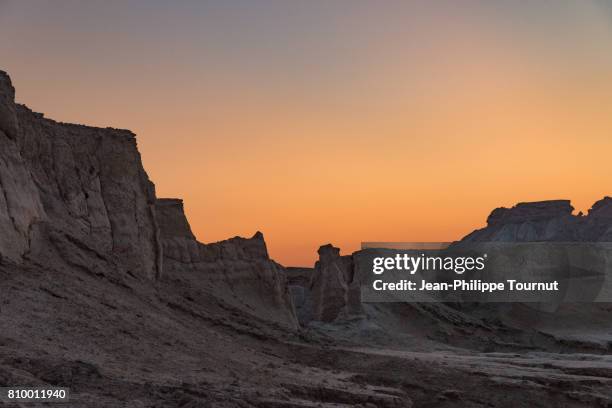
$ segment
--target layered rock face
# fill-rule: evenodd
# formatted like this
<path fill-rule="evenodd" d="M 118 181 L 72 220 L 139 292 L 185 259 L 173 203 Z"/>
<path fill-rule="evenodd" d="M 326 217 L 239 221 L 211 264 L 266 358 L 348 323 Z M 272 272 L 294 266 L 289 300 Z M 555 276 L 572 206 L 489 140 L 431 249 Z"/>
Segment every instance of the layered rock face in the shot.
<path fill-rule="evenodd" d="M 155 196 L 154 188 L 142 166 L 134 134 L 126 130 L 104 129 L 59 123 L 45 118 L 14 102 L 14 90 L 7 75 L 0 72 L 0 202 L 0 227 L 4 231 L 0 238 L 0 255 L 6 260 L 19 263 L 25 258 L 42 263 L 49 257 L 54 245 L 65 247 L 66 242 L 71 242 L 83 251 L 103 258 L 134 275 L 153 277 L 158 273 L 159 246 L 154 212 Z"/>
<path fill-rule="evenodd" d="M 288 287 L 293 301 L 299 324 L 304 326 L 313 320 L 313 313 L 312 294 L 310 285 L 314 270 L 313 268 L 293 267 L 287 267 L 286 271 Z"/>
<path fill-rule="evenodd" d="M 114 280 L 129 276 L 144 279 L 160 278 L 165 265 L 168 273 L 197 272 L 218 295 L 234 305 L 264 318 L 295 328 L 297 323 L 283 267 L 270 259 L 262 233 L 258 233 L 249 239 L 237 237 L 226 241 L 207 245 L 197 242 L 185 216 L 182 199 L 157 199 L 154 186 L 143 169 L 134 134 L 125 130 L 105 129 L 60 123 L 48 119 L 14 102 L 15 92 L 7 75 L 0 71 L 0 229 L 0 261 L 5 263 L 38 265 L 48 270 L 76 269 L 97 275 L 112 276 Z"/>
<path fill-rule="evenodd" d="M 360 290 L 360 283 L 356 276 L 353 255 L 347 256 L 340 256 L 340 249 L 328 244 L 320 247 L 318 251 L 319 259 L 316 263 L 310 285 L 310 289 L 312 294 L 313 318 L 320 321 L 329 322 L 334 320 L 341 316 L 346 316 L 360 313 L 361 309 Z"/>
<path fill-rule="evenodd" d="M 185 215 L 182 200 L 176 199 L 158 199 L 156 206 L 157 217 L 164 254 L 163 263 L 164 275 L 177 276 L 182 273 L 197 274 L 199 280 L 206 282 L 209 290 L 214 291 L 215 296 L 244 311 L 293 329 L 298 327 L 297 319 L 287 283 L 286 273 L 284 267 L 270 259 L 263 235 L 260 231 L 250 238 L 235 237 L 218 243 L 204 244 L 196 241 Z"/>
<path fill-rule="evenodd" d="M 156 213 L 164 257 L 170 259 L 185 263 L 195 262 L 199 261 L 199 247 L 192 232 L 189 224 L 185 216 L 182 199 L 158 199 L 156 203 Z"/>
<path fill-rule="evenodd" d="M 553 242 L 607 242 L 612 240 L 612 200 L 609 196 L 595 203 L 587 215 L 572 216 L 573 208 L 568 200 L 561 200 L 526 203 L 521 203 L 511 208 L 496 208 L 487 219 L 487 227 L 475 231 L 463 238 L 461 242 L 536 242 L 540 241 Z"/>
<path fill-rule="evenodd" d="M 0 257 L 15 262 L 20 261 L 22 257 L 29 249 L 30 230 L 33 225 L 40 220 L 46 218 L 38 188 L 35 184 L 26 162 L 21 153 L 16 107 L 14 102 L 15 92 L 8 77 L 4 72 L 0 72 L 0 227 L 2 231 L 0 235 Z"/>

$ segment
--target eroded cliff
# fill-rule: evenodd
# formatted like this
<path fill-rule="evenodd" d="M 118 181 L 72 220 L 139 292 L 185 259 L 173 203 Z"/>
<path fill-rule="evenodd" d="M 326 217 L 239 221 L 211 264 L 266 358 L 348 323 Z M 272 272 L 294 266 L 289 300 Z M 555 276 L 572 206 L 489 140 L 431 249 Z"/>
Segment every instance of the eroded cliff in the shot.
<path fill-rule="evenodd" d="M 183 202 L 179 199 L 158 199 L 156 207 L 164 254 L 163 269 L 169 276 L 190 275 L 206 286 L 211 291 L 226 302 L 248 313 L 280 324 L 295 330 L 298 325 L 293 303 L 288 289 L 286 272 L 284 267 L 270 259 L 263 235 L 260 231 L 250 238 L 235 237 L 221 242 L 206 244 L 196 241 L 184 212 Z"/>

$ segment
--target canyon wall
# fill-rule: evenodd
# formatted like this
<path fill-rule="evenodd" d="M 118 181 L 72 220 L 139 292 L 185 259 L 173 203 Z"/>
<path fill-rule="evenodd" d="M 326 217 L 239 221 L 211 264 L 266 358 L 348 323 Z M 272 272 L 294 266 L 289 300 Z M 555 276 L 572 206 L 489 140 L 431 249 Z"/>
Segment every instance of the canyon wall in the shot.
<path fill-rule="evenodd" d="M 50 271 L 76 269 L 120 281 L 127 276 L 147 280 L 161 279 L 164 266 L 168 273 L 196 272 L 200 280 L 208 283 L 216 296 L 255 315 L 294 328 L 298 326 L 288 289 L 284 268 L 269 258 L 263 235 L 259 232 L 249 239 L 239 237 L 208 245 L 197 242 L 185 217 L 182 201 L 177 199 L 157 199 L 154 186 L 143 168 L 135 137 L 131 131 L 58 123 L 15 103 L 15 91 L 7 74 L 0 71 L 0 229 L 0 260 L 5 263 L 39 265 Z"/>
<path fill-rule="evenodd" d="M 259 232 L 249 239 L 237 237 L 217 243 L 203 244 L 196 241 L 184 213 L 182 200 L 176 199 L 157 199 L 154 186 L 143 168 L 135 137 L 131 131 L 58 123 L 15 103 L 15 91 L 7 74 L 0 71 L 0 229 L 0 260 L 4 263 L 39 265 L 50 271 L 76 269 L 120 281 L 128 276 L 146 280 L 161 279 L 164 267 L 166 274 L 194 273 L 214 291 L 214 295 L 252 314 L 294 328 L 298 325 L 287 284 L 285 269 L 269 258 L 263 235 Z"/>
<path fill-rule="evenodd" d="M 8 261 L 19 263 L 26 259 L 44 264 L 55 244 L 62 245 L 69 241 L 95 257 L 102 257 L 132 274 L 151 278 L 160 273 L 159 266 L 160 246 L 158 241 L 154 210 L 155 198 L 154 188 L 142 166 L 134 134 L 126 130 L 106 129 L 60 123 L 48 119 L 14 102 L 15 92 L 7 73 L 0 72 L 0 192 L 0 227 L 3 231 L 0 237 L 0 256 Z"/>
<path fill-rule="evenodd" d="M 183 202 L 179 199 L 158 199 L 156 207 L 157 216 L 164 253 L 163 263 L 164 275 L 171 277 L 192 274 L 199 283 L 205 284 L 206 290 L 227 304 L 258 317 L 274 322 L 291 329 L 296 329 L 298 324 L 292 299 L 288 289 L 286 272 L 284 267 L 270 259 L 263 235 L 260 231 L 250 238 L 235 237 L 221 242 L 206 244 L 196 241 L 184 212 Z"/>

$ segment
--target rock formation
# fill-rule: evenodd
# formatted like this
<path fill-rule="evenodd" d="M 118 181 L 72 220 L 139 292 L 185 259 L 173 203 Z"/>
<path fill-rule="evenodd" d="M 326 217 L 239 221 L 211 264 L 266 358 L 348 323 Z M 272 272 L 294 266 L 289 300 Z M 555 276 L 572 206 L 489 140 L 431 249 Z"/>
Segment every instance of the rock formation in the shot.
<path fill-rule="evenodd" d="M 320 259 L 316 262 L 310 285 L 312 295 L 313 319 L 328 322 L 333 321 L 340 316 L 346 316 L 360 313 L 361 309 L 360 292 L 360 281 L 356 277 L 356 268 L 353 255 L 345 256 L 340 256 L 340 249 L 328 244 L 320 247 L 318 251 Z"/>
<path fill-rule="evenodd" d="M 182 200 L 176 199 L 158 199 L 156 206 L 156 212 L 164 254 L 163 267 L 165 274 L 172 276 L 183 273 L 197 274 L 201 280 L 208 282 L 215 294 L 234 306 L 294 329 L 298 326 L 292 299 L 289 293 L 284 267 L 270 259 L 263 234 L 259 231 L 250 239 L 238 237 L 216 243 L 204 244 L 196 241 L 184 212 Z"/>
<path fill-rule="evenodd" d="M 511 208 L 498 208 L 492 211 L 488 218 L 486 227 L 475 231 L 463 238 L 461 242 L 536 242 L 540 241 L 555 242 L 606 242 L 612 240 L 612 200 L 609 196 L 595 203 L 586 216 L 572 215 L 573 209 L 569 200 L 560 200 L 525 203 L 520 203 Z"/>
<path fill-rule="evenodd" d="M 25 257 L 44 263 L 54 243 L 71 241 L 83 250 L 94 253 L 122 267 L 126 272 L 152 278 L 160 272 L 156 261 L 159 257 L 154 214 L 155 195 L 154 188 L 142 166 L 134 135 L 126 130 L 104 129 L 59 123 L 45 118 L 14 102 L 14 90 L 7 75 L 3 71 L 0 75 L 0 192 L 0 227 L 3 233 L 0 239 L 0 256 L 18 264 Z"/>
<path fill-rule="evenodd" d="M 572 214 L 574 209 L 569 200 L 559 200 L 525 203 L 520 203 L 511 208 L 498 208 L 492 211 L 487 220 L 487 226 L 471 233 L 455 245 L 486 242 L 612 242 L 612 198 L 606 197 L 594 204 L 586 216 Z M 308 303 L 312 308 L 311 314 L 314 321 L 332 322 L 341 317 L 353 316 L 362 313 L 360 286 L 369 275 L 368 271 L 360 272 L 358 258 L 366 253 L 361 250 L 346 256 L 340 256 L 338 248 L 328 244 L 320 247 L 318 260 L 313 271 L 308 293 L 298 289 L 293 291 L 296 304 Z M 584 262 L 598 265 L 606 261 L 593 256 L 585 257 L 586 253 L 580 252 L 580 256 L 573 256 L 571 261 L 584 270 L 590 270 Z"/>
<path fill-rule="evenodd" d="M 310 285 L 314 270 L 313 268 L 295 267 L 286 267 L 287 282 L 291 297 L 293 301 L 298 321 L 301 326 L 306 326 L 309 322 L 313 320 L 313 313 L 312 294 Z"/>
<path fill-rule="evenodd" d="M 147 279 L 161 278 L 164 266 L 171 272 L 198 270 L 237 304 L 269 314 L 271 319 L 293 327 L 297 325 L 283 267 L 270 259 L 261 232 L 250 239 L 236 237 L 222 242 L 206 245 L 196 241 L 184 213 L 182 201 L 177 199 L 157 199 L 154 186 L 143 169 L 134 134 L 126 130 L 106 129 L 59 123 L 45 118 L 14 102 L 15 93 L 8 76 L 0 72 L 0 229 L 0 259 L 18 264 L 26 261 L 58 269 L 69 266 L 82 268 L 100 274 L 120 276 L 131 275 Z"/>

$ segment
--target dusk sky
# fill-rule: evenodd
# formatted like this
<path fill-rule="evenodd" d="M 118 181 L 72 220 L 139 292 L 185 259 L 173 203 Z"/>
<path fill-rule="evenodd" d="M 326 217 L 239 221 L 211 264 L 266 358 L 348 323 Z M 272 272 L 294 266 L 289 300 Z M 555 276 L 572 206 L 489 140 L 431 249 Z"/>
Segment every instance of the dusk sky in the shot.
<path fill-rule="evenodd" d="M 145 168 L 156 185 L 159 197 L 182 197 L 194 232 L 202 243 L 263 231 L 272 257 L 285 265 L 312 265 L 319 245 L 331 242 L 347 254 L 359 248 L 361 241 L 444 241 L 457 239 L 483 225 L 491 209 L 524 201 L 567 198 L 582 212 L 612 189 L 612 3 L 603 1 L 436 1 L 432 2 L 350 1 L 6 1 L 0 0 L 0 68 L 12 75 L 18 101 L 58 121 L 132 129 L 136 133 Z"/>

